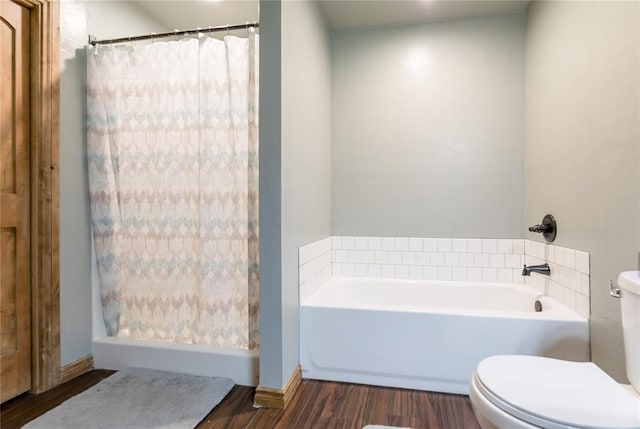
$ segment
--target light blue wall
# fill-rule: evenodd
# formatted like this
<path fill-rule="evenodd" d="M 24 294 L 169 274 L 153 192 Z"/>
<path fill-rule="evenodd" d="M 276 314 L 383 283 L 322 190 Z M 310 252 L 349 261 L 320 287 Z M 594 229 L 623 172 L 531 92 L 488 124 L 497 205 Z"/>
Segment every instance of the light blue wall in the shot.
<path fill-rule="evenodd" d="M 525 115 L 526 123 L 526 226 L 539 222 L 544 214 L 552 213 L 558 223 L 558 245 L 590 252 L 591 270 L 591 357 L 595 363 L 619 381 L 627 382 L 626 376 L 620 302 L 609 297 L 609 280 L 615 281 L 620 272 L 639 269 L 640 235 L 640 2 L 579 2 L 531 2 L 527 14 Z M 531 240 L 541 240 L 536 234 L 526 233 Z"/>
<path fill-rule="evenodd" d="M 316 1 L 285 1 L 282 6 L 282 212 L 282 276 L 283 298 L 283 359 L 284 375 L 287 379 L 299 362 L 299 297 L 298 274 L 298 247 L 331 235 L 331 66 L 330 39 L 323 15 Z"/>
<path fill-rule="evenodd" d="M 329 34 L 322 14 L 316 2 L 307 1 L 295 2 L 262 1 L 260 9 L 261 32 L 260 131 L 260 344 L 260 386 L 282 388 L 299 363 L 298 247 L 331 235 L 331 79 Z"/>
<path fill-rule="evenodd" d="M 260 303 L 260 334 L 259 385 L 281 389 L 285 375 L 283 371 L 283 351 L 282 271 L 281 168 L 281 22 L 281 1 L 263 0 L 260 3 L 260 92 L 259 121 L 260 125 L 259 140 L 259 171 L 260 281 L 259 291 Z"/>
<path fill-rule="evenodd" d="M 333 230 L 334 235 L 502 238 L 521 238 L 524 212 L 523 105 L 525 14 L 517 14 L 412 25 L 343 31 L 332 34 L 333 90 Z"/>

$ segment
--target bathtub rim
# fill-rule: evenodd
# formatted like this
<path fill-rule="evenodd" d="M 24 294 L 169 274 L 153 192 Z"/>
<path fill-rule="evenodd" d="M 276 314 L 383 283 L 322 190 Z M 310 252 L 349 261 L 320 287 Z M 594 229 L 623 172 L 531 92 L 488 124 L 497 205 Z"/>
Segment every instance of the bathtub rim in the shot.
<path fill-rule="evenodd" d="M 518 283 L 483 282 L 455 281 L 398 279 L 333 276 L 325 282 L 311 295 L 305 301 L 300 303 L 300 307 L 311 308 L 328 308 L 349 310 L 403 312 L 411 312 L 441 314 L 452 314 L 468 316 L 546 320 L 562 320 L 589 323 L 588 319 L 548 295 L 543 295 L 526 284 Z M 394 306 L 379 306 L 368 304 L 357 305 L 337 303 L 328 304 L 314 302 L 314 298 L 320 291 L 329 286 L 363 282 L 402 284 L 422 284 L 426 286 L 435 285 L 442 286 L 442 283 L 447 283 L 446 287 L 471 287 L 475 288 L 492 287 L 503 287 L 513 289 L 518 289 L 534 297 L 539 298 L 543 305 L 543 312 L 506 311 L 502 310 L 472 309 L 462 309 L 454 307 Z"/>

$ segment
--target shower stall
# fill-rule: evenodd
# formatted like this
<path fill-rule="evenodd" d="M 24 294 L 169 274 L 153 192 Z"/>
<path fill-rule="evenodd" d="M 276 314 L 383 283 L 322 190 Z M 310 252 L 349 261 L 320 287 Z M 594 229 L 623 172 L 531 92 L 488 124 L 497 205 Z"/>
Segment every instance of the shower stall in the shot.
<path fill-rule="evenodd" d="M 198 36 L 165 42 L 155 34 L 152 41 L 138 46 L 131 43 L 151 36 L 90 42 L 87 54 L 87 150 L 94 257 L 92 265 L 93 327 L 92 351 L 95 367 L 115 369 L 134 366 L 204 375 L 232 377 L 238 384 L 257 385 L 258 366 L 258 39 L 254 25 L 246 24 L 247 37 L 212 38 L 204 32 L 233 29 L 239 26 L 184 31 Z"/>

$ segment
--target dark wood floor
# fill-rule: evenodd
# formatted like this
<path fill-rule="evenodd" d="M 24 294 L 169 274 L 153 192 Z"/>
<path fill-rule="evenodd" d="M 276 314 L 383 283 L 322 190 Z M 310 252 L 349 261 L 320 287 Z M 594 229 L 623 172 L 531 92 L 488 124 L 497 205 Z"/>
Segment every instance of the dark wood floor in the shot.
<path fill-rule="evenodd" d="M 480 429 L 473 414 L 468 397 L 428 392 L 341 383 L 304 380 L 287 410 L 259 409 L 253 408 L 253 388 L 236 385 L 229 394 L 199 425 L 197 429 L 226 429 L 245 428 L 268 429 L 274 428 L 315 429 L 335 428 L 360 429 L 367 424 L 387 425 L 425 429 Z M 0 413 L 0 428 L 5 429 L 18 428 L 110 375 L 112 371 L 94 370 L 42 394 L 36 395 L 28 393 L 3 404 Z"/>

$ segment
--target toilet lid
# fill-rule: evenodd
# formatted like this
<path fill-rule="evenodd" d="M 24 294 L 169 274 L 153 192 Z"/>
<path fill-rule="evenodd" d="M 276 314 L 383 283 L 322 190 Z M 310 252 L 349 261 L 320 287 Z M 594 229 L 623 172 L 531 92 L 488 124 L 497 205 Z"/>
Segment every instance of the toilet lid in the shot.
<path fill-rule="evenodd" d="M 551 428 L 574 427 L 600 429 L 636 429 L 640 428 L 640 399 L 632 395 L 595 365 L 589 362 L 572 362 L 548 358 L 529 356 L 502 355 L 489 357 L 478 364 L 476 375 L 482 389 L 490 393 L 487 397 L 492 403 L 506 412 L 532 424 Z"/>

